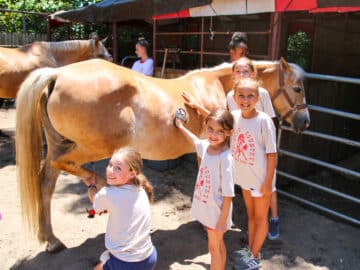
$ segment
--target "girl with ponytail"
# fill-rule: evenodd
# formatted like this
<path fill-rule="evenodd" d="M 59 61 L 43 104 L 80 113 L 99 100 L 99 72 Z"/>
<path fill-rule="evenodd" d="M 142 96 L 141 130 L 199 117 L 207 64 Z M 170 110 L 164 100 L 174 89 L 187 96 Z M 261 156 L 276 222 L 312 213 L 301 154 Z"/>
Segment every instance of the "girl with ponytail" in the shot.
<path fill-rule="evenodd" d="M 115 151 L 110 160 L 106 170 L 107 186 L 97 191 L 94 179 L 86 179 L 85 181 L 88 185 L 88 194 L 90 199 L 93 203 L 94 210 L 99 213 L 106 210 L 109 215 L 105 238 L 105 245 L 107 249 L 100 257 L 100 263 L 95 266 L 94 270 L 118 270 L 122 269 L 137 270 L 154 270 L 157 259 L 157 252 L 151 241 L 150 232 L 150 204 L 153 200 L 153 187 L 145 176 L 141 173 L 142 165 L 142 159 L 140 154 L 133 149 L 127 147 Z"/>
<path fill-rule="evenodd" d="M 229 47 L 230 61 L 232 62 L 237 60 L 241 57 L 247 56 L 248 48 L 247 44 L 248 42 L 247 34 L 243 32 L 235 32 L 232 36 L 232 37 L 229 43 Z"/>

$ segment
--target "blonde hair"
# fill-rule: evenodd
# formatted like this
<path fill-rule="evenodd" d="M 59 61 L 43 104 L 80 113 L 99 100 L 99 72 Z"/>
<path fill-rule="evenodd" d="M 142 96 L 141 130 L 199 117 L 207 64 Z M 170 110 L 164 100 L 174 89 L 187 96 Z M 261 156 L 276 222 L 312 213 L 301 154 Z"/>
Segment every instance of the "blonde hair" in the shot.
<path fill-rule="evenodd" d="M 125 162 L 129 165 L 130 169 L 136 173 L 135 177 L 132 180 L 134 185 L 137 186 L 141 186 L 146 192 L 151 203 L 154 201 L 153 187 L 145 175 L 141 173 L 142 167 L 143 165 L 142 158 L 139 152 L 135 151 L 133 148 L 129 147 L 123 147 L 125 148 L 121 148 L 114 151 L 113 155 L 121 155 Z"/>
<path fill-rule="evenodd" d="M 244 57 L 241 57 L 233 63 L 232 68 L 233 73 L 237 65 L 239 65 L 239 64 L 248 66 L 252 71 L 253 72 L 257 72 L 257 71 L 254 65 L 252 60 L 247 57 L 243 56 Z"/>
<path fill-rule="evenodd" d="M 249 77 L 247 78 L 242 78 L 237 81 L 234 85 L 234 94 L 236 93 L 237 89 L 245 88 L 254 89 L 258 97 L 259 95 L 259 81 L 253 78 Z"/>

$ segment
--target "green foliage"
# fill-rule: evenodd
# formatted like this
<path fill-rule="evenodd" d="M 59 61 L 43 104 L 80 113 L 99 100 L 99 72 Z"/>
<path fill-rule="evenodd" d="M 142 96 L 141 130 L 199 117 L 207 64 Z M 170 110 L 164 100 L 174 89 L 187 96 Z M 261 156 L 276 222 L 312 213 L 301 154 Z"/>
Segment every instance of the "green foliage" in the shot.
<path fill-rule="evenodd" d="M 69 10 L 74 9 L 85 6 L 101 1 L 102 0 L 62 0 L 58 1 L 50 0 L 0 0 L 0 9 L 7 9 L 17 11 L 28 11 L 44 13 L 50 14 L 55 12 L 59 10 Z M 0 31 L 9 32 L 23 32 L 46 33 L 46 16 L 30 14 L 26 14 L 10 12 L 0 12 Z M 75 26 L 74 30 L 78 31 Z"/>
<path fill-rule="evenodd" d="M 290 62 L 296 63 L 301 66 L 304 70 L 308 70 L 310 66 L 311 50 L 311 46 L 312 46 L 310 37 L 308 37 L 306 33 L 300 31 L 295 34 L 288 37 L 287 52 L 287 60 Z"/>

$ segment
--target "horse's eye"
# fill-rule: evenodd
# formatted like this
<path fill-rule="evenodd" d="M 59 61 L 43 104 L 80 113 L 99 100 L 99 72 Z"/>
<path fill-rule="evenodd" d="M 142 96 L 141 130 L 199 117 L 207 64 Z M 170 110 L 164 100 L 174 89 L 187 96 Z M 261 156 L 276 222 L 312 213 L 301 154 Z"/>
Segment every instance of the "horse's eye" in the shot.
<path fill-rule="evenodd" d="M 302 89 L 299 87 L 294 87 L 293 90 L 298 93 L 300 93 Z"/>

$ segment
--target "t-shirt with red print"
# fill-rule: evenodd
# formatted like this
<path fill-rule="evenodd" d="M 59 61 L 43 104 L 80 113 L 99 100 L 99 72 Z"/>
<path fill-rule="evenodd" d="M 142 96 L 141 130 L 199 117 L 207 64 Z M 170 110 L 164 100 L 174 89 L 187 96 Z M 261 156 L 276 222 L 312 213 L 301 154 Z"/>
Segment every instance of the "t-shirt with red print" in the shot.
<path fill-rule="evenodd" d="M 265 112 L 258 112 L 258 116 L 248 119 L 242 117 L 240 110 L 232 111 L 234 119 L 234 131 L 231 138 L 231 151 L 233 158 L 233 175 L 235 184 L 240 185 L 243 189 L 260 191 L 261 185 L 264 181 L 266 177 L 267 162 L 267 158 L 266 154 L 271 153 L 276 153 L 276 138 L 275 127 L 271 118 Z M 273 186 L 275 185 L 275 181 L 273 181 Z"/>
<path fill-rule="evenodd" d="M 206 152 L 210 143 L 206 140 L 197 139 L 194 143 L 197 155 L 202 159 L 195 186 L 191 210 L 191 216 L 196 219 L 205 226 L 213 229 L 215 228 L 221 213 L 221 209 L 223 200 L 223 197 L 234 197 L 234 185 L 232 175 L 232 159 L 230 149 L 218 154 L 213 155 Z M 232 222 L 232 205 L 228 215 L 227 228 L 230 229 Z"/>

